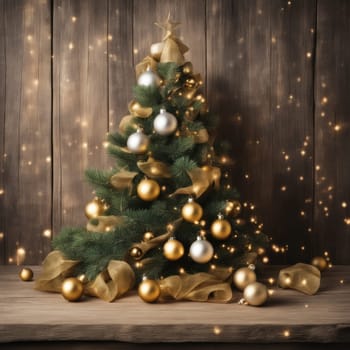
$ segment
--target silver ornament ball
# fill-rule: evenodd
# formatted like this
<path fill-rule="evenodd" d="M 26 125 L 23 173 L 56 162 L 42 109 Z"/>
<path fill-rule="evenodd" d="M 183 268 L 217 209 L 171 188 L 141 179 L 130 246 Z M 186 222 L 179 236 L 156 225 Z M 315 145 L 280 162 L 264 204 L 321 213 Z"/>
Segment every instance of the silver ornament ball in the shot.
<path fill-rule="evenodd" d="M 154 120 L 153 126 L 155 131 L 160 135 L 165 136 L 169 135 L 176 131 L 178 123 L 176 117 L 172 114 L 168 112 L 165 109 L 161 109 L 159 114 L 158 114 Z"/>
<path fill-rule="evenodd" d="M 137 83 L 139 86 L 150 87 L 156 87 L 160 85 L 160 79 L 158 75 L 153 72 L 149 69 L 146 70 L 146 71 L 141 74 L 138 78 Z"/>
<path fill-rule="evenodd" d="M 195 262 L 200 263 L 205 263 L 209 262 L 212 258 L 214 253 L 214 250 L 212 244 L 206 240 L 200 237 L 198 237 L 196 241 L 191 244 L 190 249 L 190 256 Z"/>
<path fill-rule="evenodd" d="M 128 137 L 127 143 L 127 147 L 132 153 L 139 154 L 145 153 L 147 151 L 149 143 L 149 139 L 147 135 L 145 135 L 142 131 L 138 130 L 138 131 L 132 134 Z"/>

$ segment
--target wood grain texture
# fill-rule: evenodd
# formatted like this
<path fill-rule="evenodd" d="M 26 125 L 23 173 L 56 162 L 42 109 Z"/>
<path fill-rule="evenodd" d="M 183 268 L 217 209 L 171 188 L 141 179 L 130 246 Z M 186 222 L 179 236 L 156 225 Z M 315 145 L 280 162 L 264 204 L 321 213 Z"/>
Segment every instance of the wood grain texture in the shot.
<path fill-rule="evenodd" d="M 54 123 L 53 127 L 54 169 L 54 202 L 53 215 L 54 234 L 58 233 L 63 225 L 85 225 L 84 210 L 85 204 L 93 198 L 92 189 L 84 179 L 84 169 L 89 168 L 106 168 L 106 152 L 102 145 L 105 140 L 108 129 L 108 114 L 107 110 L 108 90 L 107 68 L 108 64 L 107 41 L 107 0 L 99 1 L 64 1 L 56 0 L 54 4 L 54 61 L 53 84 L 54 100 L 53 113 Z"/>
<path fill-rule="evenodd" d="M 207 10 L 207 62 L 209 106 L 221 116 L 220 135 L 232 141 L 233 153 L 236 164 L 233 169 L 234 183 L 241 193 L 243 201 L 253 202 L 257 206 L 259 216 L 263 219 L 265 231 L 271 235 L 276 243 L 289 245 L 288 260 L 293 261 L 305 258 L 301 253 L 306 252 L 310 257 L 308 231 L 312 225 L 312 165 L 313 87 L 312 60 L 306 58 L 306 50 L 313 50 L 313 36 L 310 30 L 315 25 L 315 1 L 294 1 L 290 7 L 283 1 L 217 1 L 208 1 Z M 301 156 L 300 152 L 306 139 L 308 143 L 306 156 Z M 304 251 L 300 251 L 300 246 L 307 246 Z"/>
<path fill-rule="evenodd" d="M 140 62 L 145 56 L 149 55 L 149 51 L 151 44 L 161 41 L 164 34 L 161 29 L 153 25 L 154 21 L 163 23 L 166 19 L 169 12 L 171 15 L 171 19 L 182 23 L 177 34 L 191 50 L 184 57 L 193 63 L 194 71 L 202 74 L 205 79 L 206 66 L 205 41 L 205 34 L 206 30 L 205 23 L 206 18 L 205 11 L 205 0 L 150 0 L 146 1 L 140 0 L 134 0 L 134 64 Z"/>
<path fill-rule="evenodd" d="M 350 201 L 350 162 L 349 153 L 350 125 L 350 107 L 348 94 L 350 77 L 350 53 L 348 49 L 348 40 L 350 33 L 350 2 L 337 0 L 331 4 L 327 1 L 319 0 L 318 5 L 317 30 L 316 80 L 315 93 L 315 140 L 316 144 L 315 151 L 316 178 L 315 183 L 315 232 L 314 243 L 316 252 L 328 251 L 340 263 L 349 263 L 350 229 L 350 224 L 346 224 L 346 219 L 350 217 L 349 207 Z M 342 207 L 342 202 L 347 203 L 347 207 Z M 339 126 L 340 130 L 335 129 Z"/>
<path fill-rule="evenodd" d="M 117 130 L 119 124 L 122 117 L 128 113 L 128 104 L 132 97 L 132 88 L 135 83 L 135 77 L 133 63 L 133 1 L 109 0 L 108 7 L 108 33 L 109 37 L 108 44 L 108 60 L 109 104 L 109 127 L 112 132 Z"/>
<path fill-rule="evenodd" d="M 51 58 L 50 1 L 26 1 L 13 1 L 4 3 L 5 14 L 4 23 L 6 36 L 5 41 L 5 54 L 6 68 L 5 81 L 6 93 L 4 129 L 6 133 L 3 146 L 3 176 L 6 186 L 3 200 L 6 211 L 4 222 L 4 236 L 6 247 L 6 260 L 16 260 L 16 249 L 23 246 L 26 251 L 26 262 L 31 263 L 40 262 L 44 256 L 49 252 L 50 244 L 47 238 L 42 236 L 43 230 L 51 228 L 51 67 Z"/>
<path fill-rule="evenodd" d="M 0 342 L 15 341 L 56 340 L 103 340 L 124 341 L 138 343 L 161 342 L 233 342 L 252 343 L 319 342 L 323 343 L 334 342 L 350 342 L 350 302 L 348 296 L 350 292 L 350 267 L 336 267 L 322 276 L 320 291 L 314 296 L 307 296 L 295 291 L 276 289 L 268 304 L 264 307 L 245 307 L 236 303 L 241 297 L 241 293 L 235 292 L 235 302 L 227 304 L 185 302 L 150 304 L 143 303 L 134 292 L 112 304 L 93 298 L 77 303 L 68 303 L 60 295 L 40 292 L 33 290 L 33 283 L 24 283 L 19 280 L 17 274 L 19 267 L 0 267 L 0 308 L 6 317 L 0 318 Z M 266 277 L 277 277 L 278 267 L 267 271 Z M 289 337 L 284 336 L 285 329 L 290 331 Z M 39 272 L 39 268 L 34 268 L 35 274 Z"/>

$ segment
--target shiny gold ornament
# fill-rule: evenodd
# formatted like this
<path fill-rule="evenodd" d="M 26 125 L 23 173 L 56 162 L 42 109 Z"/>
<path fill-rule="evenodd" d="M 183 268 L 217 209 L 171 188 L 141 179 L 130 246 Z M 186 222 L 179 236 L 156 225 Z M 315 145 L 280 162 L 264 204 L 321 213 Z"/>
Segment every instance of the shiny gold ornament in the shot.
<path fill-rule="evenodd" d="M 327 261 L 324 257 L 320 256 L 317 256 L 312 259 L 311 264 L 312 265 L 319 269 L 321 272 L 325 270 L 328 266 L 328 262 Z"/>
<path fill-rule="evenodd" d="M 140 259 L 141 258 L 143 254 L 141 249 L 137 247 L 134 247 L 130 249 L 129 254 L 130 256 L 136 260 Z"/>
<path fill-rule="evenodd" d="M 229 221 L 222 218 L 224 217 L 221 216 L 213 222 L 210 229 L 211 233 L 216 239 L 220 240 L 224 240 L 228 238 L 230 236 L 232 229 L 231 225 Z"/>
<path fill-rule="evenodd" d="M 227 201 L 226 207 L 225 208 L 225 212 L 234 216 L 234 217 L 238 216 L 241 212 L 242 207 L 241 206 L 240 202 L 236 200 L 230 200 L 232 201 Z"/>
<path fill-rule="evenodd" d="M 311 295 L 315 294 L 318 290 L 320 286 L 320 280 L 321 274 L 319 269 L 314 266 L 307 264 L 299 263 L 281 270 L 279 274 L 278 281 L 279 286 L 283 288 L 289 289 L 293 289 L 301 292 L 305 294 Z"/>
<path fill-rule="evenodd" d="M 243 268 L 239 268 L 234 274 L 233 277 L 233 281 L 235 285 L 239 290 L 243 290 L 250 284 L 256 281 L 256 275 L 253 269 L 246 267 L 241 267 Z"/>
<path fill-rule="evenodd" d="M 183 256 L 185 251 L 184 248 L 183 244 L 179 241 L 175 239 L 170 239 L 164 244 L 163 249 L 163 253 L 164 255 L 168 260 L 175 261 L 179 259 Z"/>
<path fill-rule="evenodd" d="M 193 66 L 191 62 L 186 62 L 182 67 L 182 72 L 185 74 L 191 74 L 193 71 Z"/>
<path fill-rule="evenodd" d="M 154 302 L 159 298 L 161 290 L 159 285 L 157 281 L 148 279 L 144 279 L 140 284 L 138 288 L 138 293 L 141 299 L 146 302 L 150 303 Z"/>
<path fill-rule="evenodd" d="M 141 104 L 135 101 L 131 101 L 128 106 L 129 111 L 132 116 L 135 117 L 143 118 L 147 118 L 151 115 L 153 110 L 152 109 L 151 107 L 144 107 L 140 105 Z"/>
<path fill-rule="evenodd" d="M 144 179 L 138 184 L 137 189 L 137 193 L 140 198 L 145 201 L 151 201 L 156 200 L 160 193 L 160 188 L 159 184 L 155 181 L 150 179 Z"/>
<path fill-rule="evenodd" d="M 19 271 L 19 276 L 22 281 L 32 281 L 34 275 L 33 271 L 29 268 L 22 268 L 20 272 Z"/>
<path fill-rule="evenodd" d="M 181 212 L 182 214 L 182 216 L 186 221 L 194 223 L 195 222 L 200 220 L 203 214 L 203 210 L 201 206 L 197 203 L 190 199 L 189 202 L 184 205 Z"/>
<path fill-rule="evenodd" d="M 64 298 L 69 301 L 77 301 L 82 297 L 84 290 L 83 283 L 78 279 L 74 277 L 69 277 L 71 278 L 68 278 L 63 281 L 61 291 Z"/>
<path fill-rule="evenodd" d="M 149 241 L 155 237 L 153 233 L 154 232 L 148 232 L 144 233 L 143 237 L 143 241 L 147 242 L 148 241 Z"/>
<path fill-rule="evenodd" d="M 104 213 L 106 209 L 106 205 L 98 198 L 97 197 L 87 204 L 85 208 L 85 214 L 88 219 L 96 218 L 96 217 L 100 216 Z"/>
<path fill-rule="evenodd" d="M 260 306 L 264 304 L 267 301 L 268 297 L 268 291 L 267 287 L 263 284 L 258 282 L 254 282 L 245 287 L 243 294 L 243 296 L 245 300 L 249 305 L 256 306 Z"/>

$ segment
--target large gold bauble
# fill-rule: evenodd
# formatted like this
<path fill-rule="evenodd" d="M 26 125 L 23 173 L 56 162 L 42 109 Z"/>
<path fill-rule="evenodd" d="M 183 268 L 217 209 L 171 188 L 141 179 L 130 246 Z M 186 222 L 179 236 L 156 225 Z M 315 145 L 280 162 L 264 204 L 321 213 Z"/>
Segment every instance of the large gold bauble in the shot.
<path fill-rule="evenodd" d="M 153 280 L 147 279 L 141 282 L 138 288 L 138 293 L 140 297 L 143 301 L 151 303 L 156 301 L 159 298 L 160 294 L 160 287 L 157 281 Z"/>
<path fill-rule="evenodd" d="M 267 301 L 268 297 L 268 291 L 267 287 L 263 284 L 258 282 L 254 282 L 250 284 L 244 289 L 243 296 L 245 300 L 249 305 L 256 306 L 260 306 L 264 304 Z"/>
<path fill-rule="evenodd" d="M 239 290 L 243 290 L 250 284 L 256 281 L 256 275 L 254 271 L 250 268 L 246 267 L 241 267 L 243 268 L 239 268 L 234 274 L 233 277 L 233 281 L 235 285 Z"/>
<path fill-rule="evenodd" d="M 85 214 L 88 219 L 90 219 L 95 218 L 104 214 L 106 207 L 104 203 L 98 198 L 95 198 L 85 206 Z"/>
<path fill-rule="evenodd" d="M 213 236 L 214 237 L 219 240 L 224 240 L 230 236 L 232 229 L 230 222 L 224 219 L 217 219 L 212 223 L 211 228 L 211 233 Z"/>
<path fill-rule="evenodd" d="M 156 199 L 159 196 L 160 192 L 160 188 L 159 184 L 155 181 L 150 179 L 144 179 L 138 184 L 137 189 L 137 193 L 140 198 L 145 201 L 152 201 Z"/>
<path fill-rule="evenodd" d="M 182 216 L 186 221 L 194 223 L 195 222 L 200 220 L 203 214 L 203 210 L 201 206 L 197 203 L 192 201 L 185 204 L 182 209 Z"/>
<path fill-rule="evenodd" d="M 179 241 L 175 239 L 170 239 L 164 244 L 163 249 L 163 253 L 164 255 L 168 260 L 175 261 L 181 258 L 184 254 L 185 250 L 183 244 Z"/>
<path fill-rule="evenodd" d="M 30 281 L 32 280 L 34 275 L 33 271 L 29 268 L 22 268 L 20 272 L 19 271 L 19 276 L 22 281 Z"/>
<path fill-rule="evenodd" d="M 325 258 L 321 256 L 317 256 L 312 259 L 311 264 L 312 265 L 319 269 L 320 271 L 324 271 L 328 266 L 328 264 Z"/>
<path fill-rule="evenodd" d="M 145 232 L 143 236 L 143 241 L 147 242 L 148 241 L 154 238 L 155 237 L 153 233 L 153 232 L 148 231 L 150 232 Z"/>
<path fill-rule="evenodd" d="M 64 298 L 69 301 L 78 301 L 82 296 L 84 291 L 83 284 L 79 279 L 74 277 L 71 277 L 64 280 L 62 286 L 61 291 Z"/>

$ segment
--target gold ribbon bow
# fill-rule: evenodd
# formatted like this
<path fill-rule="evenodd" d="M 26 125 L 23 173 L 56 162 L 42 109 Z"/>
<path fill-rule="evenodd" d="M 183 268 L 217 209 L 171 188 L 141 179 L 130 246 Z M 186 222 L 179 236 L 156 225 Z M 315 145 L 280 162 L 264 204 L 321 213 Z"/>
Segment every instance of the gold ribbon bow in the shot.
<path fill-rule="evenodd" d="M 170 178 L 171 174 L 168 165 L 160 161 L 157 161 L 150 157 L 149 157 L 146 162 L 138 161 L 137 164 L 138 167 L 147 177 L 152 178 Z"/>
<path fill-rule="evenodd" d="M 176 300 L 188 300 L 200 302 L 211 301 L 209 302 L 226 303 L 232 301 L 232 290 L 229 283 L 225 282 L 213 275 L 206 273 L 198 273 L 191 275 L 176 275 L 168 277 L 159 281 L 161 292 L 161 298 L 166 299 L 170 297 Z"/>
<path fill-rule="evenodd" d="M 118 225 L 122 224 L 124 220 L 124 217 L 120 216 L 115 216 L 112 215 L 108 216 L 99 216 L 95 218 L 93 222 L 96 222 L 97 219 L 98 221 L 96 225 L 92 223 L 91 222 L 91 221 L 88 222 L 86 227 L 87 231 L 94 232 L 107 232 L 111 230 L 117 226 Z"/>
<path fill-rule="evenodd" d="M 127 188 L 131 188 L 133 179 L 137 174 L 137 172 L 132 172 L 124 170 L 122 170 L 110 177 L 110 182 L 113 187 L 118 190 L 122 190 Z"/>
<path fill-rule="evenodd" d="M 188 172 L 188 174 L 192 181 L 192 184 L 193 185 L 177 189 L 172 195 L 180 194 L 195 195 L 198 199 L 213 183 L 216 189 L 220 186 L 221 171 L 218 167 L 207 166 L 202 168 L 195 168 Z"/>

